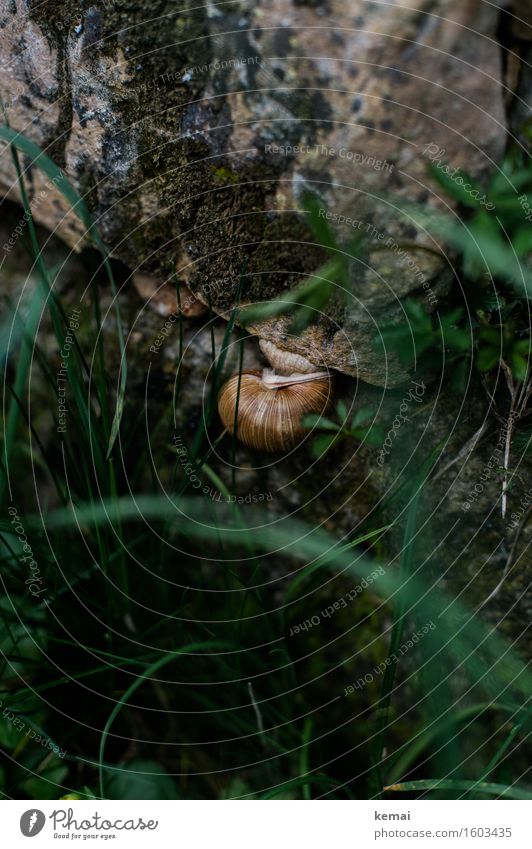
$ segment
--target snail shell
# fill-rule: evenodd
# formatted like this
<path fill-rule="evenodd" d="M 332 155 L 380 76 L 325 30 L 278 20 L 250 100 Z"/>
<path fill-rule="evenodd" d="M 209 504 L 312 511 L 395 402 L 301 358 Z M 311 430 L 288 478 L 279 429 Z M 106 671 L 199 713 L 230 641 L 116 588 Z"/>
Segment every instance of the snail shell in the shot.
<path fill-rule="evenodd" d="M 235 412 L 237 412 L 237 437 L 248 447 L 270 452 L 287 451 L 293 448 L 308 432 L 301 422 L 303 416 L 310 413 L 321 414 L 325 411 L 331 399 L 331 381 L 327 372 L 316 372 L 309 374 L 294 374 L 283 377 L 265 368 L 264 372 L 250 371 L 241 374 L 239 392 L 239 375 L 232 376 L 221 388 L 218 400 L 218 409 L 221 420 L 231 434 L 235 432 Z"/>

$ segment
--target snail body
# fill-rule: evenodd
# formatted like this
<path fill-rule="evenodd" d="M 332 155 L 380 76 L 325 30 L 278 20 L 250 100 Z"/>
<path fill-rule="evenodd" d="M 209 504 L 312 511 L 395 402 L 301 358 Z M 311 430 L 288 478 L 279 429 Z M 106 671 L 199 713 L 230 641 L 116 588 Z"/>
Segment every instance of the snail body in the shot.
<path fill-rule="evenodd" d="M 259 339 L 259 346 L 263 354 L 269 362 L 273 369 L 280 375 L 304 374 L 316 372 L 317 366 L 310 362 L 306 357 L 280 348 L 270 341 L 263 339 Z"/>
<path fill-rule="evenodd" d="M 297 373 L 286 376 L 281 376 L 266 368 L 264 371 L 250 371 L 231 377 L 221 388 L 218 401 L 218 411 L 223 424 L 232 435 L 235 431 L 235 420 L 237 437 L 248 447 L 269 452 L 289 451 L 308 433 L 301 420 L 308 413 L 320 414 L 324 413 L 331 399 L 331 381 L 327 372 Z"/>

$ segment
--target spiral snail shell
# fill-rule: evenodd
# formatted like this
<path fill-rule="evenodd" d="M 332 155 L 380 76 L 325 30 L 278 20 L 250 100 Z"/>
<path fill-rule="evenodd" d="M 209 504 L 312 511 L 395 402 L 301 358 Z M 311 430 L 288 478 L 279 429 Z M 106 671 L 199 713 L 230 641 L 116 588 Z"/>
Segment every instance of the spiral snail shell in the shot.
<path fill-rule="evenodd" d="M 223 424 L 232 435 L 235 431 L 235 417 L 237 437 L 248 447 L 269 452 L 287 451 L 293 448 L 308 432 L 301 422 L 303 416 L 310 413 L 321 414 L 325 411 L 331 399 L 331 381 L 328 372 L 298 373 L 282 377 L 268 368 L 263 371 L 250 371 L 231 377 L 221 388 L 218 400 L 218 411 Z"/>

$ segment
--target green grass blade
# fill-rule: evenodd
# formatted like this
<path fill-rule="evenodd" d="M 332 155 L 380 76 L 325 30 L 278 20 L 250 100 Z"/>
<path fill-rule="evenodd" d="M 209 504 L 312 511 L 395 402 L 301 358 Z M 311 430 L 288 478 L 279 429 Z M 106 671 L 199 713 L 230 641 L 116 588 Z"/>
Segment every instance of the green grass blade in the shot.
<path fill-rule="evenodd" d="M 38 146 L 24 135 L 13 130 L 7 126 L 0 126 L 0 138 L 19 150 L 31 160 L 31 164 L 41 170 L 49 177 L 71 206 L 73 211 L 83 223 L 89 236 L 97 247 L 102 256 L 103 263 L 109 282 L 113 297 L 113 306 L 117 327 L 119 344 L 121 357 L 120 361 L 119 384 L 115 411 L 112 423 L 107 450 L 107 458 L 111 454 L 119 429 L 124 407 L 124 402 L 127 380 L 127 363 L 124 334 L 118 299 L 117 291 L 112 268 L 106 248 L 84 200 L 71 185 L 64 173 Z"/>
<path fill-rule="evenodd" d="M 405 775 L 409 768 L 430 745 L 435 740 L 439 737 L 444 739 L 453 733 L 453 730 L 469 720 L 479 717 L 488 710 L 496 710 L 509 713 L 514 713 L 513 707 L 499 703 L 480 703 L 468 707 L 453 716 L 434 721 L 429 728 L 424 729 L 400 748 L 395 754 L 396 761 L 389 771 L 389 779 L 392 783 L 400 780 L 401 776 Z"/>
<path fill-rule="evenodd" d="M 197 650 L 215 648 L 225 648 L 227 644 L 214 641 L 205 641 L 190 644 L 160 658 L 149 666 L 144 673 L 138 676 L 135 680 L 126 690 L 123 695 L 117 702 L 105 724 L 100 741 L 98 766 L 99 772 L 100 798 L 104 800 L 104 757 L 106 744 L 112 724 L 126 703 L 141 685 L 163 667 L 180 656 Z"/>
<path fill-rule="evenodd" d="M 330 567 L 331 560 L 335 555 L 340 555 L 347 552 L 365 542 L 381 535 L 390 529 L 393 525 L 386 525 L 358 537 L 354 540 L 345 545 L 339 546 L 334 552 L 302 569 L 294 579 L 290 582 L 285 593 L 285 600 L 288 601 L 292 599 L 297 590 L 316 570 Z"/>
<path fill-rule="evenodd" d="M 378 793 L 382 787 L 382 763 L 385 735 L 388 719 L 397 662 L 397 652 L 401 644 L 407 607 L 407 592 L 401 592 L 394 613 L 394 620 L 390 642 L 387 663 L 384 674 L 377 713 L 376 733 L 372 748 L 372 771 L 370 777 L 371 796 Z M 399 573 L 399 581 L 402 588 L 408 582 L 413 570 L 414 541 L 416 534 L 417 508 L 426 480 L 433 463 L 433 453 L 423 465 L 419 476 L 414 485 L 415 489 L 408 508 Z"/>

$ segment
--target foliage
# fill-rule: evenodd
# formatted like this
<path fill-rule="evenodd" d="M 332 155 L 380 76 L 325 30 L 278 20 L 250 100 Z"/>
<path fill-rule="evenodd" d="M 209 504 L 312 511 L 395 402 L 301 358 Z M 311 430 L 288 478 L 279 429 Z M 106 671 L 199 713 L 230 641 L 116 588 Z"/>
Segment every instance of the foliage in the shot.
<path fill-rule="evenodd" d="M 349 411 L 344 401 L 339 401 L 336 406 L 336 412 L 339 422 L 323 416 L 312 414 L 306 415 L 303 420 L 304 425 L 314 432 L 319 430 L 320 434 L 313 438 L 311 450 L 314 456 L 318 458 L 328 451 L 332 446 L 345 439 L 351 438 L 357 441 L 371 446 L 381 444 L 384 438 L 384 432 L 381 426 L 374 423 L 374 412 L 368 408 L 360 408 L 355 411 Z"/>
<path fill-rule="evenodd" d="M 530 224 L 523 206 L 522 198 L 532 198 L 532 172 L 522 151 L 517 148 L 509 150 L 505 160 L 488 185 L 486 193 L 492 208 L 488 209 L 470 198 L 458 182 L 435 167 L 431 167 L 431 174 L 447 193 L 461 203 L 470 213 L 459 219 L 426 218 L 429 228 L 443 236 L 462 253 L 464 277 L 474 281 L 481 279 L 487 274 L 490 278 L 508 284 L 517 291 L 520 297 L 532 294 L 532 274 L 528 260 L 532 247 L 532 234 Z M 469 175 L 466 180 L 482 194 L 481 189 Z"/>

